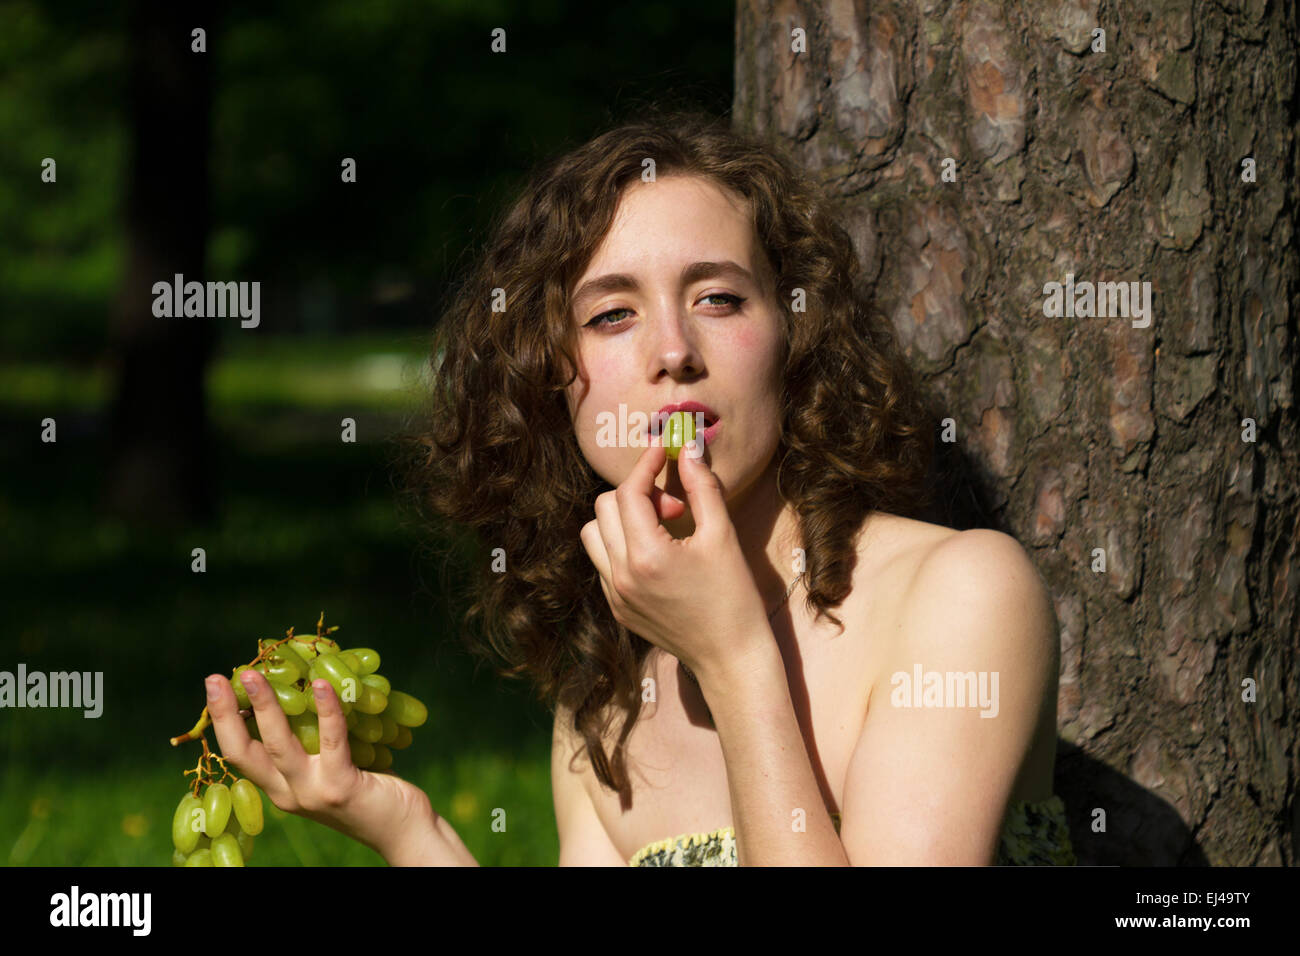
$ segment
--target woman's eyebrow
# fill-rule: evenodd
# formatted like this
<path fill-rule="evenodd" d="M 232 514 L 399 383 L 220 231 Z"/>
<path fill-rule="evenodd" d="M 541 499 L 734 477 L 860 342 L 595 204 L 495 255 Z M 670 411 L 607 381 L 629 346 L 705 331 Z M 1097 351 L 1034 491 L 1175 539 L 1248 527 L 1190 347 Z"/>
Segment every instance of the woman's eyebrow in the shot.
<path fill-rule="evenodd" d="M 683 269 L 681 277 L 682 284 L 690 284 L 707 278 L 728 277 L 752 283 L 754 279 L 750 272 L 732 260 L 700 261 L 690 264 Z M 574 311 L 580 311 L 586 299 L 612 292 L 636 290 L 639 285 L 633 276 L 622 273 L 612 273 L 585 281 L 579 288 L 572 299 Z"/>

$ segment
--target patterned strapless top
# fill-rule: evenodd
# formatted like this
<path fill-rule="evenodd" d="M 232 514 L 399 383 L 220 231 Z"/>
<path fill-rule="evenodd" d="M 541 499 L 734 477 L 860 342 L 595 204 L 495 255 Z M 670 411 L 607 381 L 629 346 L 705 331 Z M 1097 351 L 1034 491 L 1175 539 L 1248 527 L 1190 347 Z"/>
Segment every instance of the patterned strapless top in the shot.
<path fill-rule="evenodd" d="M 994 865 L 1077 865 L 1069 835 L 1063 802 L 1057 794 L 1041 802 L 1019 801 L 1010 803 Z M 639 850 L 629 861 L 629 866 L 657 867 L 686 866 L 738 866 L 733 828 L 728 826 L 707 833 L 687 834 L 654 842 Z M 840 826 L 840 815 L 832 812 L 831 817 L 838 833 Z"/>

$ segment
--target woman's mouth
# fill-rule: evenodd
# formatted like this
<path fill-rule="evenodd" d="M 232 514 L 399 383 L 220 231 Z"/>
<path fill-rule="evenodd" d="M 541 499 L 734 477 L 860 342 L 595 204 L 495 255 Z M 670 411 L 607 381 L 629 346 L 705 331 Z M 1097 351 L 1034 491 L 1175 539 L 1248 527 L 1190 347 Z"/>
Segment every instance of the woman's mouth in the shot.
<path fill-rule="evenodd" d="M 720 425 L 720 417 L 706 406 L 693 402 L 688 402 L 667 406 L 652 415 L 652 422 L 655 426 L 655 432 L 664 435 L 664 424 L 669 416 L 677 412 L 682 412 L 690 417 L 694 426 L 695 437 L 705 445 L 711 445 L 716 438 Z"/>

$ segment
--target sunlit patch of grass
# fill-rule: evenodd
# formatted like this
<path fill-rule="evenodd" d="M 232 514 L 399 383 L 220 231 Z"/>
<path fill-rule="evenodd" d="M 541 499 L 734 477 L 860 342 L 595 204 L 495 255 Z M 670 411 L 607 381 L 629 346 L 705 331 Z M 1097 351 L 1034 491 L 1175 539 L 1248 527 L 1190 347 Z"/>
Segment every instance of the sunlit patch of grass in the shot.
<path fill-rule="evenodd" d="M 419 335 L 323 339 L 250 336 L 236 337 L 220 350 L 208 372 L 208 400 L 218 409 L 268 405 L 312 409 L 332 407 L 390 410 L 404 409 L 419 400 L 429 381 L 426 356 Z M 0 404 L 34 407 L 69 407 L 84 410 L 102 408 L 109 400 L 113 385 L 107 364 L 69 364 L 47 361 L 0 364 Z"/>

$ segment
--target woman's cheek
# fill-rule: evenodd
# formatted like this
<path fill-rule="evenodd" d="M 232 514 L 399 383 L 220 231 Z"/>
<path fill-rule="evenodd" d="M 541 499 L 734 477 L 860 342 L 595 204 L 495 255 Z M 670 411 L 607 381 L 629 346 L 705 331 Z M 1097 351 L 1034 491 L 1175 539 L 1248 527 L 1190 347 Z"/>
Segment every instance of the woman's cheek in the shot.
<path fill-rule="evenodd" d="M 727 328 L 723 336 L 724 354 L 733 357 L 747 373 L 755 373 L 765 364 L 770 362 L 775 354 L 771 335 L 764 329 L 753 323 L 738 323 Z"/>

